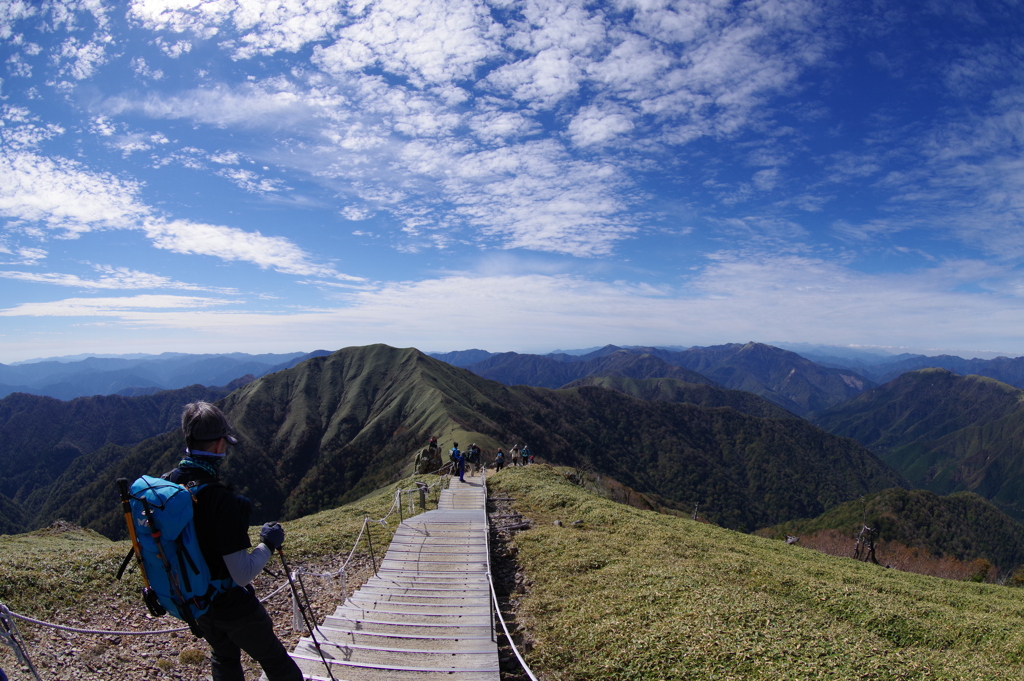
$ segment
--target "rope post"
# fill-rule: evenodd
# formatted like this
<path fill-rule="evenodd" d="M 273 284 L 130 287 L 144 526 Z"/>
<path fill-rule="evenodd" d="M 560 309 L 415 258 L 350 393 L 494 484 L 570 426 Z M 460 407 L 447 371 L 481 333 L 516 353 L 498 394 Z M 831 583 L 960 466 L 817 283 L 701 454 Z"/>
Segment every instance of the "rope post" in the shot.
<path fill-rule="evenodd" d="M 426 511 L 428 485 L 422 482 L 416 482 L 419 493 L 419 503 L 421 510 Z"/>
<path fill-rule="evenodd" d="M 299 603 L 298 596 L 295 589 L 291 589 L 292 601 L 292 627 L 293 633 L 297 633 L 302 634 L 305 629 Z M 291 580 L 295 579 L 295 573 L 291 573 Z"/>
<path fill-rule="evenodd" d="M 371 561 L 373 566 L 374 574 L 376 577 L 378 573 L 372 545 L 371 534 L 369 530 L 367 530 L 366 535 L 368 545 L 371 557 Z M 367 523 L 368 518 L 364 518 L 364 527 Z"/>
<path fill-rule="evenodd" d="M 402 492 L 400 489 L 396 491 L 396 504 L 398 508 L 400 519 L 400 524 L 404 522 L 404 518 L 402 514 L 402 509 L 401 496 Z"/>

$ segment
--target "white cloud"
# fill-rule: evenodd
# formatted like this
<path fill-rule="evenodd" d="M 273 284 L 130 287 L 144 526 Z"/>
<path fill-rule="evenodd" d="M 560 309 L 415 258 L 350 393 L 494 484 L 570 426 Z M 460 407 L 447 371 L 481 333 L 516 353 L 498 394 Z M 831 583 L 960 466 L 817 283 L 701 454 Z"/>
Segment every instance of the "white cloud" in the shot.
<path fill-rule="evenodd" d="M 740 259 L 723 253 L 682 287 L 655 287 L 642 283 L 604 282 L 582 277 L 533 272 L 502 276 L 479 274 L 389 284 L 371 291 L 354 291 L 342 294 L 344 307 L 250 312 L 221 309 L 229 300 L 164 296 L 103 299 L 75 299 L 17 306 L 0 311 L 0 316 L 91 316 L 120 319 L 120 333 L 142 326 L 193 331 L 208 342 L 258 337 L 262 347 L 307 347 L 333 347 L 383 342 L 399 346 L 441 349 L 463 348 L 466 328 L 502 328 L 501 349 L 547 351 L 554 347 L 578 347 L 606 341 L 620 344 L 705 345 L 746 340 L 788 339 L 819 343 L 934 347 L 938 338 L 951 346 L 1020 349 L 1024 326 L 1019 304 L 1020 282 L 1009 269 L 995 273 L 986 263 L 952 262 L 909 274 L 870 275 L 812 258 L 792 256 Z M 1018 295 L 957 293 L 956 286 L 975 280 L 979 273 L 1008 282 L 1007 290 L 1016 290 Z M 343 341 L 337 340 L 338 329 L 345 329 Z"/>
<path fill-rule="evenodd" d="M 217 172 L 217 174 L 228 179 L 238 187 L 250 193 L 262 194 L 283 191 L 288 189 L 280 180 L 273 179 L 261 178 L 255 173 L 248 170 L 236 168 L 225 168 Z"/>
<path fill-rule="evenodd" d="M 502 28 L 492 20 L 486 4 L 469 0 L 426 0 L 412 4 L 401 0 L 379 0 L 365 3 L 366 8 L 357 19 L 339 31 L 339 39 L 329 47 L 315 47 L 313 61 L 329 73 L 356 71 L 376 65 L 390 72 L 408 77 L 416 85 L 441 84 L 473 78 L 476 70 L 484 62 L 497 56 L 499 49 L 496 40 L 502 33 Z"/>
<path fill-rule="evenodd" d="M 346 206 L 339 211 L 345 219 L 352 221 L 362 221 L 368 219 L 373 216 L 373 212 L 363 207 L 351 206 Z M 352 234 L 360 235 L 364 234 L 363 232 L 357 231 Z"/>
<path fill-rule="evenodd" d="M 173 289 L 199 291 L 215 291 L 225 294 L 238 293 L 232 289 L 216 289 L 209 287 L 204 287 L 177 281 L 158 275 L 142 272 L 124 267 L 98 265 L 93 268 L 100 274 L 97 278 L 87 279 L 71 274 L 13 271 L 0 271 L 0 277 L 35 283 L 43 283 L 76 288 L 121 290 L 132 289 Z"/>
<path fill-rule="evenodd" d="M 225 152 L 221 153 L 211 154 L 208 157 L 212 162 L 224 165 L 236 165 L 240 163 L 241 159 L 239 154 L 235 152 Z"/>
<path fill-rule="evenodd" d="M 613 140 L 621 134 L 631 131 L 634 126 L 629 117 L 621 112 L 613 111 L 606 111 L 596 106 L 582 108 L 568 125 L 568 132 L 575 146 L 585 147 L 604 144 Z"/>
<path fill-rule="evenodd" d="M 625 180 L 613 166 L 572 160 L 561 147 L 550 140 L 464 155 L 443 182 L 447 195 L 456 205 L 455 211 L 477 225 L 483 234 L 503 236 L 507 246 L 588 256 L 607 254 L 615 243 L 636 230 L 626 215 L 626 204 L 618 197 Z"/>
<path fill-rule="evenodd" d="M 277 81 L 260 87 L 242 86 L 235 88 L 221 87 L 191 90 L 175 96 L 160 96 L 154 94 L 141 99 L 132 99 L 125 97 L 112 98 L 103 103 L 104 113 L 109 116 L 130 113 L 140 113 L 154 118 L 171 119 L 184 118 L 220 127 L 269 125 L 275 128 L 303 123 L 308 120 L 313 110 L 312 103 L 304 99 L 302 95 L 290 90 L 285 82 Z"/>
<path fill-rule="evenodd" d="M 179 253 L 211 256 L 227 261 L 242 261 L 252 263 L 263 269 L 269 269 L 288 274 L 361 281 L 361 278 L 338 274 L 332 267 L 314 262 L 310 255 L 286 238 L 265 236 L 257 232 L 248 232 L 237 228 L 179 220 L 163 221 L 152 220 L 145 222 L 144 230 L 156 247 Z"/>
<path fill-rule="evenodd" d="M 501 67 L 490 74 L 486 80 L 500 91 L 508 93 L 515 99 L 540 109 L 549 109 L 579 90 L 582 68 L 582 62 L 566 48 L 551 47 L 528 59 Z"/>
<path fill-rule="evenodd" d="M 90 129 L 93 133 L 105 137 L 109 137 L 116 133 L 116 127 L 106 116 L 96 116 L 93 119 Z"/>
<path fill-rule="evenodd" d="M 8 58 L 6 62 L 8 71 L 12 76 L 24 78 L 29 78 L 32 74 L 32 69 L 31 65 L 24 61 L 22 57 L 19 53 L 15 53 Z"/>
<path fill-rule="evenodd" d="M 59 49 L 52 57 L 53 61 L 61 65 L 60 73 L 76 80 L 84 80 L 94 75 L 97 71 L 107 60 L 106 45 L 111 42 L 110 36 L 101 36 L 95 40 L 85 43 L 72 36 L 66 39 Z"/>
<path fill-rule="evenodd" d="M 79 164 L 65 159 L 50 159 L 28 152 L 14 152 L 0 155 L 0 213 L 26 222 L 41 223 L 68 239 L 93 230 L 130 228 L 150 214 L 150 209 L 136 200 L 139 184 L 122 180 L 110 174 L 89 172 Z"/>
<path fill-rule="evenodd" d="M 238 302 L 233 300 L 188 296 L 166 295 L 142 295 L 130 297 L 83 298 L 73 298 L 56 301 L 25 303 L 6 309 L 0 309 L 0 316 L 69 317 L 116 317 L 137 320 L 154 311 L 178 310 L 187 312 Z"/>
<path fill-rule="evenodd" d="M 284 273 L 349 280 L 353 278 L 336 272 L 332 267 L 316 263 L 310 255 L 286 238 L 265 236 L 231 227 L 168 219 L 158 215 L 138 198 L 142 188 L 140 184 L 120 179 L 110 174 L 93 172 L 78 163 L 60 158 L 52 159 L 27 151 L 0 152 L 0 214 L 26 223 L 44 226 L 62 238 L 76 238 L 95 230 L 132 229 L 145 231 L 156 247 L 180 253 L 210 255 L 226 261 L 243 261 Z M 256 181 L 255 189 L 263 186 Z"/>
<path fill-rule="evenodd" d="M 154 42 L 161 50 L 165 54 L 172 59 L 176 59 L 190 52 L 193 46 L 191 42 L 187 41 L 181 41 L 169 42 L 158 36 Z"/>
<path fill-rule="evenodd" d="M 0 4 L 0 39 L 8 40 L 13 36 L 15 24 L 22 20 L 36 15 L 39 10 L 34 4 L 25 0 L 10 0 Z"/>
<path fill-rule="evenodd" d="M 485 143 L 497 143 L 522 137 L 541 132 L 542 128 L 538 122 L 517 111 L 486 110 L 471 117 L 468 122 L 469 126 L 477 137 Z"/>
<path fill-rule="evenodd" d="M 132 67 L 134 72 L 141 78 L 149 80 L 160 80 L 164 78 L 163 70 L 150 68 L 145 59 L 141 57 L 136 57 L 132 59 Z"/>

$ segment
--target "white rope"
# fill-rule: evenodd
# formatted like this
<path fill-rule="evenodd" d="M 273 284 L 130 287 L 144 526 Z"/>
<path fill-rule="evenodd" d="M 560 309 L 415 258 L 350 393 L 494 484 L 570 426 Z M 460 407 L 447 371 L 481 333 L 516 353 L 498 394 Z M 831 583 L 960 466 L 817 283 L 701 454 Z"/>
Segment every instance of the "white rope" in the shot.
<path fill-rule="evenodd" d="M 20 620 L 58 630 L 76 633 L 97 635 L 128 636 L 155 635 L 185 631 L 188 630 L 188 626 L 179 628 L 159 630 L 141 631 L 113 631 L 78 628 L 52 623 L 11 612 L 11 616 Z"/>
<path fill-rule="evenodd" d="M 187 626 L 178 628 L 142 631 L 124 631 L 102 630 L 71 627 L 41 620 L 16 613 L 0 604 L 0 612 L 22 621 L 63 631 L 75 633 L 96 635 L 127 636 L 155 635 L 180 632 L 188 630 Z M 288 587 L 288 582 L 258 601 L 264 603 Z"/>
<path fill-rule="evenodd" d="M 538 681 L 526 663 L 515 644 L 506 624 L 501 612 L 500 606 L 498 602 L 491 572 L 489 536 L 488 530 L 487 541 L 487 570 L 489 584 L 493 605 L 503 629 L 507 639 L 523 669 L 532 681 Z M 486 480 L 484 476 L 483 485 L 486 499 L 488 495 Z M 490 519 L 488 515 L 488 525 L 490 525 Z"/>

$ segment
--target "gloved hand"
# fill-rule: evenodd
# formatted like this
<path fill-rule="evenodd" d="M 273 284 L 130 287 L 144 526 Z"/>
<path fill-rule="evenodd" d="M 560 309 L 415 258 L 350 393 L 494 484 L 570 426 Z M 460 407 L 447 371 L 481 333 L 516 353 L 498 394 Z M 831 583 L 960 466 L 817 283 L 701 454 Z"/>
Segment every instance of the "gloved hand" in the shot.
<path fill-rule="evenodd" d="M 285 533 L 283 528 L 278 522 L 268 522 L 263 525 L 260 532 L 260 541 L 268 547 L 273 552 L 277 552 L 283 545 Z"/>

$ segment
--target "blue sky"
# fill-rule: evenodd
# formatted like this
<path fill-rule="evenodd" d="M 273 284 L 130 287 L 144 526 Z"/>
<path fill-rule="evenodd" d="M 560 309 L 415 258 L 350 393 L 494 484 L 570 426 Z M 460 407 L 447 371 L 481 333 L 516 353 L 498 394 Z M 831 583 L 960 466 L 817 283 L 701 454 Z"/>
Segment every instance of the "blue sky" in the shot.
<path fill-rule="evenodd" d="M 0 362 L 86 352 L 283 352 L 379 343 L 441 351 L 475 347 L 526 352 L 613 344 L 700 345 L 757 340 L 882 347 L 930 352 L 1024 354 L 1024 6 L 1017 0 L 853 3 L 762 0 L 758 2 L 366 0 L 177 0 L 0 2 Z"/>

